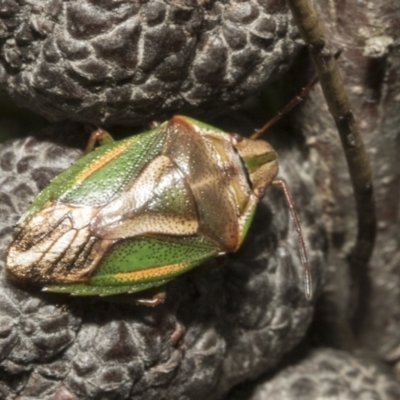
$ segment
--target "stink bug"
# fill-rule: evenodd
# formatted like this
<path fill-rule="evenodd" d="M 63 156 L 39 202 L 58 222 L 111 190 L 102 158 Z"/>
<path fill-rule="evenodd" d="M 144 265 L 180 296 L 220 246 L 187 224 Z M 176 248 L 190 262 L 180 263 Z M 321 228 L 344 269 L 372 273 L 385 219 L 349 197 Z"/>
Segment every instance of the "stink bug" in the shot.
<path fill-rule="evenodd" d="M 282 186 L 299 235 L 301 257 L 305 270 L 305 291 L 307 299 L 311 297 L 311 277 L 300 225 L 285 183 L 275 179 L 278 172 L 277 154 L 267 141 L 232 135 L 187 117 L 176 116 L 166 122 L 149 131 L 123 140 L 102 145 L 80 159 L 54 179 L 48 187 L 42 191 L 19 221 L 15 238 L 9 249 L 6 263 L 9 276 L 41 287 L 48 291 L 70 293 L 76 295 L 111 295 L 136 292 L 159 286 L 211 258 L 238 250 L 244 240 L 258 203 L 269 185 L 278 184 Z"/>

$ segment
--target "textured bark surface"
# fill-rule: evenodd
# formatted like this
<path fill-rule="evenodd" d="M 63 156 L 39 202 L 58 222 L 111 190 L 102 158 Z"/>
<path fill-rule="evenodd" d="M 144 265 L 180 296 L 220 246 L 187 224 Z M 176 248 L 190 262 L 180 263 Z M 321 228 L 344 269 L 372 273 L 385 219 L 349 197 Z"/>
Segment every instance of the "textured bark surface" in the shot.
<path fill-rule="evenodd" d="M 298 257 L 297 235 L 292 226 L 280 188 L 270 188 L 264 202 L 260 207 L 245 244 L 238 253 L 229 257 L 225 266 L 211 271 L 197 269 L 194 273 L 180 277 L 168 285 L 166 304 L 153 308 L 147 308 L 128 303 L 111 303 L 104 300 L 75 298 L 29 292 L 18 289 L 5 279 L 4 260 L 7 247 L 12 237 L 12 227 L 35 195 L 57 173 L 68 166 L 78 155 L 77 151 L 31 137 L 2 144 L 0 151 L 1 180 L 0 207 L 0 260 L 1 276 L 0 307 L 1 323 L 0 346 L 0 398 L 12 398 L 18 394 L 24 398 L 57 399 L 61 398 L 98 399 L 116 398 L 147 399 L 219 399 L 236 384 L 259 376 L 263 371 L 272 369 L 304 336 L 313 315 L 313 305 L 305 299 L 302 277 L 303 269 Z M 315 287 L 318 288 L 325 245 L 325 236 L 314 194 L 315 189 L 308 164 L 299 150 L 295 147 L 290 149 L 281 148 L 281 176 L 288 181 L 301 214 L 315 277 Z M 54 128 L 62 134 L 68 133 L 68 126 Z"/>
<path fill-rule="evenodd" d="M 72 119 L 99 125 L 123 124 L 131 125 L 154 119 L 163 119 L 175 112 L 199 112 L 199 107 L 220 112 L 223 108 L 236 106 L 268 80 L 286 69 L 300 43 L 285 2 L 281 0 L 252 0 L 248 1 L 220 0 L 175 0 L 115 1 L 111 0 L 93 1 L 46 0 L 24 1 L 7 0 L 0 6 L 0 86 L 8 91 L 18 104 L 30 108 L 52 120 Z"/>
<path fill-rule="evenodd" d="M 292 366 L 287 367 L 277 374 L 264 382 L 259 382 L 255 387 L 248 387 L 244 386 L 231 393 L 227 400 L 284 400 L 288 399 L 305 400 L 315 400 L 319 399 L 330 400 L 361 400 L 365 399 L 384 400 L 396 400 L 400 398 L 400 384 L 386 368 L 375 361 L 366 358 L 353 356 L 345 352 L 323 348 L 311 352 L 303 359 Z"/>

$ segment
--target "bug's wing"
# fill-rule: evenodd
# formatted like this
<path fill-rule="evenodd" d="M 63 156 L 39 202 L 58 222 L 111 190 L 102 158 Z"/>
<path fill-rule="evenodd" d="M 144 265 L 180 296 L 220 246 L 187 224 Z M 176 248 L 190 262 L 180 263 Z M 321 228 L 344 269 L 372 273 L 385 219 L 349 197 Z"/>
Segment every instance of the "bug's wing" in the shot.
<path fill-rule="evenodd" d="M 143 258 L 143 242 L 137 241 L 129 247 L 125 239 L 158 234 L 163 235 L 161 245 L 151 251 L 157 253 L 159 247 L 168 246 L 167 235 L 181 236 L 194 235 L 198 228 L 198 219 L 196 205 L 189 186 L 179 169 L 168 157 L 161 155 L 148 162 L 141 170 L 126 186 L 124 191 L 113 200 L 101 207 L 67 204 L 60 201 L 50 202 L 42 206 L 41 211 L 22 224 L 20 231 L 9 250 L 7 262 L 8 271 L 13 277 L 42 285 L 73 282 L 86 282 L 97 270 L 98 264 L 115 242 L 119 242 L 133 253 L 128 258 L 132 261 L 137 255 L 139 261 L 130 265 L 127 270 L 132 271 L 136 268 L 142 268 L 171 264 L 180 264 L 174 271 L 183 271 L 195 262 L 200 263 L 203 259 L 202 253 L 192 259 L 187 259 L 185 266 L 171 257 L 162 258 L 163 263 L 152 264 L 152 257 Z M 215 254 L 220 250 L 214 248 L 205 252 Z M 112 264 L 119 266 L 119 261 Z M 169 272 L 164 272 L 169 277 Z"/>
<path fill-rule="evenodd" d="M 89 279 L 82 284 L 76 283 L 60 285 L 49 285 L 46 290 L 71 293 L 77 295 L 107 295 L 139 291 L 164 284 L 178 275 L 221 253 L 220 247 L 213 241 L 198 235 L 198 216 L 196 203 L 190 187 L 178 166 L 168 156 L 160 155 L 150 161 L 135 178 L 129 183 L 121 194 L 99 210 L 97 214 L 91 218 L 89 229 L 92 237 L 112 244 L 99 262 Z"/>
<path fill-rule="evenodd" d="M 9 249 L 6 264 L 7 270 L 12 278 L 40 285 L 46 284 L 87 280 L 106 251 L 113 244 L 113 240 L 102 239 L 93 235 L 90 229 L 90 223 L 102 207 L 124 191 L 127 184 L 134 180 L 150 159 L 154 158 L 161 150 L 164 136 L 160 130 L 154 130 L 146 133 L 101 147 L 78 160 L 69 168 L 56 177 L 49 186 L 42 191 L 18 223 L 17 234 Z"/>
<path fill-rule="evenodd" d="M 85 284 L 52 285 L 46 288 L 50 291 L 70 293 L 77 295 L 111 295 L 121 293 L 131 293 L 140 291 L 148 288 L 162 285 L 182 273 L 219 254 L 219 250 L 214 243 L 204 240 L 198 237 L 177 237 L 157 235 L 153 237 L 136 237 L 115 243 L 100 262 L 94 273 Z"/>
<path fill-rule="evenodd" d="M 19 222 L 21 224 L 27 221 L 34 215 L 40 212 L 50 204 L 54 202 L 85 207 L 100 207 L 106 204 L 124 190 L 128 182 L 136 176 L 147 162 L 158 154 L 161 150 L 163 142 L 163 136 L 162 131 L 154 130 L 133 137 L 102 146 L 98 148 L 79 159 L 71 166 L 56 177 L 34 200 Z"/>
<path fill-rule="evenodd" d="M 93 216 L 99 210 L 89 207 L 80 207 L 56 203 L 49 203 L 40 213 L 36 214 L 27 222 L 21 226 L 9 250 L 7 260 L 7 269 L 11 276 L 18 279 L 27 280 L 33 283 L 40 283 L 64 281 L 81 281 L 86 279 L 105 251 L 113 243 L 99 240 L 91 235 L 89 229 L 89 223 Z"/>
<path fill-rule="evenodd" d="M 197 233 L 199 223 L 197 212 L 197 206 L 190 187 L 177 165 L 167 156 L 161 155 L 151 161 L 141 173 L 126 189 L 120 196 L 105 206 L 101 210 L 91 222 L 91 231 L 94 236 L 104 239 L 113 240 L 122 239 L 144 235 L 148 236 L 157 234 L 179 236 L 193 235 Z"/>

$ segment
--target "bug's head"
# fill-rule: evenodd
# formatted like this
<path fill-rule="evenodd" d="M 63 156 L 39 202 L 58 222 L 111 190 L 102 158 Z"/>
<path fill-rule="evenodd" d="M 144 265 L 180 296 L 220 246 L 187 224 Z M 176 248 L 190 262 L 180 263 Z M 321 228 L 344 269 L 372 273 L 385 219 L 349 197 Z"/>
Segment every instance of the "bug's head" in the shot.
<path fill-rule="evenodd" d="M 239 135 L 233 135 L 232 138 L 233 144 L 242 159 L 248 174 L 254 193 L 260 198 L 264 195 L 265 189 L 274 180 L 278 173 L 278 166 L 277 153 L 269 143 L 263 140 L 255 140 L 246 138 Z"/>

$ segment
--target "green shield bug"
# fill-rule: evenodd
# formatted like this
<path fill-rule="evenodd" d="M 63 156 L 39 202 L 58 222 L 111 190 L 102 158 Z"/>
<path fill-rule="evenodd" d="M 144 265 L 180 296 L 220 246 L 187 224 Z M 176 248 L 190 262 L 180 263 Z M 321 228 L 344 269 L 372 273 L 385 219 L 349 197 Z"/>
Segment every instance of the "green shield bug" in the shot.
<path fill-rule="evenodd" d="M 244 240 L 258 203 L 269 185 L 277 184 L 282 187 L 299 236 L 300 252 L 304 268 L 305 294 L 310 299 L 312 291 L 311 275 L 299 220 L 285 183 L 276 179 L 278 168 L 277 153 L 266 141 L 227 133 L 187 117 L 177 116 L 149 131 L 120 141 L 104 144 L 87 154 L 58 176 L 37 197 L 18 223 L 15 238 L 8 251 L 6 265 L 8 274 L 12 279 L 36 285 L 48 291 L 84 295 L 111 295 L 137 292 L 162 285 L 179 275 L 212 258 L 238 250 Z"/>

